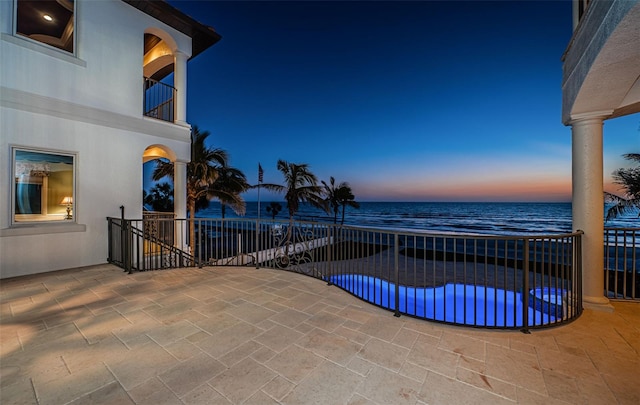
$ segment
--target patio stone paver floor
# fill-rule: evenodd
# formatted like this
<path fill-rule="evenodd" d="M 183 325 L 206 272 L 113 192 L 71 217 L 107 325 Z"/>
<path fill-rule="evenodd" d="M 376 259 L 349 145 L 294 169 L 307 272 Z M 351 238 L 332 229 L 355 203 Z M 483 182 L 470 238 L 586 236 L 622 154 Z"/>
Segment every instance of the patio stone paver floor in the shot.
<path fill-rule="evenodd" d="M 444 404 L 640 404 L 640 303 L 616 303 L 613 314 L 588 310 L 574 323 L 547 330 L 535 330 L 528 335 L 515 331 L 490 331 L 437 324 L 406 317 L 395 318 L 392 313 L 375 307 L 321 281 L 290 272 L 246 267 L 189 268 L 127 275 L 112 265 L 101 265 L 0 281 L 0 404 L 22 404 Z"/>

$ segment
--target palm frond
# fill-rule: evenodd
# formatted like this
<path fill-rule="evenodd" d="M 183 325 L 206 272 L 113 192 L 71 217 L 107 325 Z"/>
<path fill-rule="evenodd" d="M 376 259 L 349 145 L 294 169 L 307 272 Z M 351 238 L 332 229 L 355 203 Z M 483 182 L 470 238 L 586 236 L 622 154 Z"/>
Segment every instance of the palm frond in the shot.
<path fill-rule="evenodd" d="M 619 185 L 624 195 L 620 196 L 612 193 L 605 192 L 605 198 L 614 204 L 607 210 L 606 221 L 628 213 L 635 210 L 640 210 L 640 166 L 629 168 L 621 168 L 614 171 L 612 175 L 613 183 Z M 631 153 L 622 155 L 626 159 L 640 163 L 640 153 Z"/>
<path fill-rule="evenodd" d="M 624 154 L 623 157 L 628 160 L 634 161 L 640 163 L 640 153 L 627 153 L 629 154 Z"/>
<path fill-rule="evenodd" d="M 605 196 L 607 200 L 614 204 L 607 210 L 605 221 L 609 221 L 618 217 L 637 210 L 640 210 L 640 199 L 627 199 L 611 193 L 605 192 Z M 640 211 L 639 216 L 640 218 Z"/>
<path fill-rule="evenodd" d="M 263 184 L 251 186 L 251 188 L 256 188 L 260 187 L 265 189 L 269 191 L 277 192 L 281 193 L 285 191 L 286 188 L 283 186 L 278 184 L 264 183 Z"/>
<path fill-rule="evenodd" d="M 158 181 L 165 177 L 169 177 L 169 178 L 173 179 L 174 175 L 174 167 L 173 163 L 168 161 L 164 159 L 157 159 L 155 168 L 152 174 L 152 178 L 154 181 Z"/>

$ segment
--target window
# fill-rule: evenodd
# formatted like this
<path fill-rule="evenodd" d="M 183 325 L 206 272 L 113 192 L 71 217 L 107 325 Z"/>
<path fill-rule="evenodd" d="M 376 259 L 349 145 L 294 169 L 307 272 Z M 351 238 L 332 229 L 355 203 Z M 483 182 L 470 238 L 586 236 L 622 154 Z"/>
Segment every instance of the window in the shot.
<path fill-rule="evenodd" d="M 40 222 L 75 222 L 74 214 L 75 194 L 75 172 L 76 156 L 71 153 L 42 151 L 22 148 L 12 148 L 13 159 L 12 170 L 15 183 L 13 189 L 13 223 Z"/>
<path fill-rule="evenodd" d="M 29 38 L 74 54 L 74 16 L 75 0 L 16 0 L 16 33 Z"/>

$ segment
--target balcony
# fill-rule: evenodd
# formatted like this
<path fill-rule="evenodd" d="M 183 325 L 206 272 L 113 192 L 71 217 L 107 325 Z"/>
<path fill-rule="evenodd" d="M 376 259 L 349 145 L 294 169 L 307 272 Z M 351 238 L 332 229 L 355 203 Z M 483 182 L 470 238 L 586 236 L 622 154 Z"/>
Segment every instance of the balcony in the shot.
<path fill-rule="evenodd" d="M 144 101 L 143 110 L 144 116 L 145 116 L 170 122 L 175 122 L 175 110 L 176 90 L 173 86 L 145 77 L 144 80 Z"/>
<path fill-rule="evenodd" d="M 495 329 L 530 329 L 567 323 L 582 314 L 581 275 L 581 233 L 559 235 L 517 236 L 444 235 L 335 225 L 326 223 L 299 221 L 281 223 L 265 220 L 203 218 L 194 220 L 153 219 L 129 220 L 109 218 L 109 261 L 131 272 L 182 267 L 225 266 L 252 266 L 286 270 L 317 278 L 344 290 L 371 304 L 391 311 L 398 316 L 402 314 L 438 322 Z M 168 239 L 158 234 L 150 235 L 147 229 L 171 229 L 173 244 L 162 243 Z M 195 227 L 195 240 L 190 243 L 187 236 L 190 227 Z"/>

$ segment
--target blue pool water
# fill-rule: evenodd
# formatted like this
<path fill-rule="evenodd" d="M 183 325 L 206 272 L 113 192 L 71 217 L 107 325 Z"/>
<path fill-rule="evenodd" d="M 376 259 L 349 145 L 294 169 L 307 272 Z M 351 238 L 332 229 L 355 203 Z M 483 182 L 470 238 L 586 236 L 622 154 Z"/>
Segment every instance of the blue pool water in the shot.
<path fill-rule="evenodd" d="M 433 288 L 419 288 L 399 286 L 399 312 L 426 319 L 468 325 L 495 327 L 523 327 L 523 305 L 521 293 L 488 287 L 459 284 L 446 284 L 445 286 Z M 395 310 L 395 298 L 396 288 L 394 284 L 377 278 L 363 275 L 346 274 L 329 277 L 332 283 L 367 301 L 387 309 Z M 549 311 L 550 306 L 531 305 L 528 309 L 528 326 L 548 324 L 556 321 L 555 311 Z M 551 313 L 540 312 L 545 309 Z M 557 315 L 562 316 L 561 311 Z"/>

